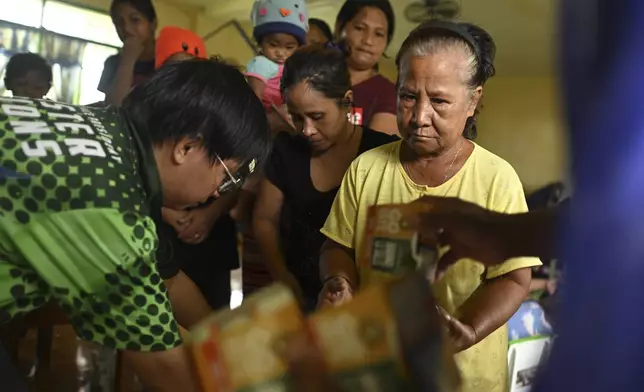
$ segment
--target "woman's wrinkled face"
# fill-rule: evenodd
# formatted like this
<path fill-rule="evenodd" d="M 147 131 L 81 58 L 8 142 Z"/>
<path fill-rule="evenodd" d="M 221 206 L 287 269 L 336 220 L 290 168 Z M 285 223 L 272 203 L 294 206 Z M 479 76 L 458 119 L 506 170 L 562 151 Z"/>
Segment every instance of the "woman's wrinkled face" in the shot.
<path fill-rule="evenodd" d="M 398 125 L 402 137 L 419 156 L 436 156 L 451 146 L 461 138 L 467 119 L 473 115 L 483 90 L 480 86 L 473 90 L 468 87 L 467 82 L 470 76 L 470 59 L 462 49 L 456 47 L 439 50 L 434 54 L 423 56 L 410 56 L 403 61 L 399 70 Z"/>
<path fill-rule="evenodd" d="M 148 43 L 153 41 L 156 28 L 156 21 L 149 21 L 144 15 L 131 5 L 127 3 L 122 3 L 117 7 L 113 16 L 113 23 L 116 29 L 118 35 L 122 42 L 124 42 L 130 38 L 135 38 L 142 43 Z"/>
<path fill-rule="evenodd" d="M 364 7 L 355 17 L 346 24 L 343 32 L 344 38 L 351 51 L 350 56 L 348 60 L 351 67 L 360 70 L 365 70 L 373 68 L 379 61 L 387 45 L 388 23 L 385 15 L 380 9 L 373 7 Z"/>
<path fill-rule="evenodd" d="M 288 111 L 297 130 L 307 139 L 314 150 L 319 151 L 324 151 L 334 145 L 338 138 L 346 133 L 348 117 L 348 105 L 343 105 L 335 99 L 328 98 L 321 93 L 311 88 L 308 83 L 304 81 L 287 89 L 285 95 Z M 349 91 L 343 101 L 348 102 L 352 98 Z"/>

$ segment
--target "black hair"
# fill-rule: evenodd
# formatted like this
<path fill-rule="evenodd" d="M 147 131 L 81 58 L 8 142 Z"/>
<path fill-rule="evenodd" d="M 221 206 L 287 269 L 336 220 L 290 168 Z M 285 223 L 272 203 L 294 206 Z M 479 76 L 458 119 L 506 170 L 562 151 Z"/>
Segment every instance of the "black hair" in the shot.
<path fill-rule="evenodd" d="M 329 25 L 324 21 L 320 19 L 314 18 L 310 18 L 309 21 L 309 26 L 314 26 L 318 28 L 328 41 L 333 41 L 333 35 Z"/>
<path fill-rule="evenodd" d="M 340 51 L 329 49 L 319 45 L 310 45 L 297 50 L 287 59 L 284 66 L 280 84 L 282 95 L 289 88 L 302 82 L 306 81 L 312 89 L 319 92 L 329 99 L 338 100 L 338 104 L 348 104 L 344 100 L 345 95 L 351 88 L 351 80 L 349 71 L 344 54 Z"/>
<path fill-rule="evenodd" d="M 393 8 L 388 0 L 347 0 L 341 8 L 336 18 L 335 27 L 337 34 L 345 28 L 346 24 L 354 18 L 364 7 L 371 7 L 379 9 L 384 13 L 388 23 L 387 38 L 387 43 L 390 43 L 393 37 L 395 28 L 395 18 Z M 341 37 L 335 37 L 339 39 Z"/>
<path fill-rule="evenodd" d="M 156 21 L 157 17 L 156 12 L 151 0 L 112 0 L 110 8 L 110 14 L 113 20 L 116 16 L 117 9 L 120 5 L 127 4 L 133 7 L 139 12 L 150 22 Z"/>
<path fill-rule="evenodd" d="M 34 53 L 19 53 L 12 55 L 6 66 L 5 85 L 8 85 L 17 79 L 25 75 L 31 71 L 36 71 L 40 73 L 47 82 L 51 84 L 53 79 L 52 68 L 43 57 Z"/>
<path fill-rule="evenodd" d="M 417 53 L 424 55 L 438 47 L 445 47 L 460 43 L 470 52 L 471 64 L 470 79 L 466 82 L 471 89 L 484 85 L 488 79 L 495 75 L 494 59 L 496 52 L 496 46 L 491 36 L 482 28 L 473 24 L 459 22 L 429 21 L 420 25 L 410 33 L 403 43 L 396 57 L 396 64 L 398 68 L 398 86 L 400 86 L 400 76 L 402 64 L 410 51 L 418 51 L 423 53 Z M 468 139 L 473 140 L 477 137 L 476 117 L 479 112 L 478 106 L 473 116 L 468 119 L 463 134 Z"/>
<path fill-rule="evenodd" d="M 234 67 L 218 61 L 199 59 L 192 59 L 164 65 L 149 79 L 137 85 L 126 97 L 121 106 L 135 128 L 147 130 L 153 144 L 158 145 L 171 140 L 179 140 L 185 137 L 200 138 L 210 158 L 215 162 L 217 158 L 238 160 L 245 164 L 256 158 L 258 168 L 266 161 L 271 148 L 271 136 L 266 115 L 262 104 L 246 81 L 241 72 Z"/>

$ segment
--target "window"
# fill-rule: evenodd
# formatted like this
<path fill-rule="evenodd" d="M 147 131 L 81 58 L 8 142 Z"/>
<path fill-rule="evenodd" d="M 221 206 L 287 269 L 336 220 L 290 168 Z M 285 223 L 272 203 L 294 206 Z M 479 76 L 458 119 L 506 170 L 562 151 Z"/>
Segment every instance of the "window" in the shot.
<path fill-rule="evenodd" d="M 47 30 L 69 36 L 114 46 L 120 46 L 121 42 L 117 35 L 110 16 L 106 14 L 81 8 L 56 1 L 48 1 L 45 2 L 42 21 L 42 27 Z"/>
<path fill-rule="evenodd" d="M 43 9 L 43 0 L 0 0 L 0 19 L 13 23 L 31 27 L 40 27 Z"/>
<path fill-rule="evenodd" d="M 105 59 L 110 56 L 117 53 L 116 48 L 100 45 L 90 43 L 86 46 L 82 61 L 82 70 L 80 83 L 79 102 L 80 105 L 86 105 L 102 101 L 105 95 L 97 89 L 103 69 Z"/>
<path fill-rule="evenodd" d="M 40 54 L 52 64 L 53 79 L 52 88 L 46 98 L 79 104 L 87 104 L 103 101 L 104 94 L 96 90 L 102 73 L 105 60 L 111 55 L 116 54 L 121 44 L 108 14 L 91 10 L 54 0 L 0 0 L 0 21 L 11 22 L 2 24 L 0 31 L 0 49 L 0 77 L 3 77 L 4 69 L 11 54 L 28 51 Z M 10 94 L 0 81 L 0 95 Z"/>

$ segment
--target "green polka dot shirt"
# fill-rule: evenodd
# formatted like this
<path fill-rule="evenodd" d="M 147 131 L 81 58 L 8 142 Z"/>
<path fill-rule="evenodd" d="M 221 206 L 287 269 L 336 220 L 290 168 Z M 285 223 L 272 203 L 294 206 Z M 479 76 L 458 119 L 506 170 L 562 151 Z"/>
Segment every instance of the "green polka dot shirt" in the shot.
<path fill-rule="evenodd" d="M 116 109 L 96 109 L 62 104 L 50 101 L 0 97 L 0 323 L 7 322 L 53 300 L 67 313 L 76 331 L 81 338 L 112 348 L 139 351 L 167 350 L 181 343 L 164 284 L 156 269 L 157 237 L 152 217 L 160 214 L 160 190 L 159 179 L 148 138 L 133 128 L 124 114 Z"/>

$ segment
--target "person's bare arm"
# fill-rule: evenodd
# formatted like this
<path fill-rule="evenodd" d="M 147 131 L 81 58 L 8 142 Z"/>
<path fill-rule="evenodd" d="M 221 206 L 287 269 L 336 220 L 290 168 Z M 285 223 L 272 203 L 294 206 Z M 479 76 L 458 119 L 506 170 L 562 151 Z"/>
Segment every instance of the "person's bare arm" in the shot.
<path fill-rule="evenodd" d="M 115 106 L 119 106 L 132 87 L 135 65 L 144 48 L 143 44 L 135 38 L 128 38 L 124 44 L 114 79 L 106 92 L 105 101 L 109 104 Z"/>
<path fill-rule="evenodd" d="M 352 299 L 354 293 L 359 285 L 357 269 L 355 265 L 355 254 L 353 250 L 343 246 L 329 239 L 323 244 L 321 251 L 320 262 L 320 275 L 323 285 L 320 293 L 318 297 L 318 308 L 329 306 L 338 306 Z"/>
<path fill-rule="evenodd" d="M 253 229 L 254 233 L 266 262 L 267 267 L 273 279 L 281 282 L 289 286 L 297 297 L 302 299 L 302 293 L 299 284 L 292 274 L 288 270 L 284 258 L 280 244 L 281 242 L 279 234 L 280 216 L 283 205 L 284 198 L 282 192 L 267 179 L 263 179 L 260 188 L 253 212 Z"/>
<path fill-rule="evenodd" d="M 441 313 L 445 319 L 456 350 L 461 351 L 467 349 L 482 340 L 507 322 L 518 309 L 520 305 L 528 296 L 531 277 L 531 268 L 521 268 L 499 277 L 485 281 L 459 309 L 457 318 L 447 315 L 443 310 Z"/>
<path fill-rule="evenodd" d="M 249 85 L 255 93 L 260 100 L 263 99 L 266 83 L 263 81 L 255 77 L 249 76 L 248 79 L 248 83 Z"/>
<path fill-rule="evenodd" d="M 168 297 L 171 303 L 174 315 L 179 325 L 187 329 L 191 328 L 210 314 L 213 310 L 210 306 L 197 286 L 182 270 L 177 275 L 165 281 L 168 292 Z"/>
<path fill-rule="evenodd" d="M 320 272 L 320 277 L 323 282 L 335 276 L 341 277 L 351 284 L 352 288 L 356 289 L 359 283 L 358 278 L 358 273 L 355 261 L 355 254 L 354 250 L 343 246 L 328 238 L 323 245 L 321 250 L 319 270 Z"/>
<path fill-rule="evenodd" d="M 450 245 L 450 250 L 441 258 L 439 271 L 443 271 L 450 265 L 463 258 L 472 258 L 488 266 L 496 265 L 515 257 L 532 257 L 551 258 L 555 257 L 555 237 L 558 215 L 567 213 L 567 206 L 540 210 L 518 214 L 505 214 L 491 211 L 477 205 L 455 198 L 432 197 L 427 196 L 416 202 L 429 204 L 431 208 L 428 213 L 422 214 L 417 220 L 413 219 L 407 222 L 419 231 L 424 242 L 433 243 L 437 241 L 442 245 Z"/>
<path fill-rule="evenodd" d="M 131 366 L 134 372 L 142 384 L 144 390 L 154 392 L 170 392 L 183 391 L 187 392 L 200 391 L 191 368 L 191 363 L 188 350 L 186 349 L 185 344 L 165 351 L 145 352 L 123 351 L 124 360 Z"/>
<path fill-rule="evenodd" d="M 374 114 L 368 126 L 370 129 L 392 135 L 399 135 L 396 115 L 389 113 L 383 113 Z"/>
<path fill-rule="evenodd" d="M 257 173 L 251 176 L 243 185 L 235 205 L 230 212 L 231 217 L 236 221 L 244 225 L 251 224 L 250 219 L 253 206 L 263 178 L 263 174 Z"/>

